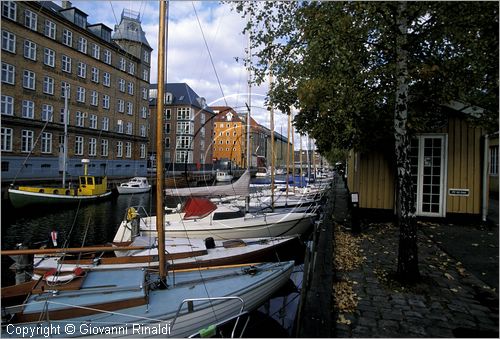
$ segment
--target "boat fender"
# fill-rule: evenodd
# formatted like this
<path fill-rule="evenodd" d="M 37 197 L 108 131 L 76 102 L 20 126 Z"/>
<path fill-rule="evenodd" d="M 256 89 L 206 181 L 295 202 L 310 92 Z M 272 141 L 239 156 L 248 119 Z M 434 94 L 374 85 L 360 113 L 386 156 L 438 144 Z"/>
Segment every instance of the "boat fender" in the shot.
<path fill-rule="evenodd" d="M 215 248 L 215 242 L 213 237 L 209 237 L 205 239 L 205 245 L 207 249 L 211 249 Z"/>
<path fill-rule="evenodd" d="M 85 275 L 85 271 L 80 267 L 76 267 L 73 271 L 73 274 L 77 277 L 81 277 Z"/>
<path fill-rule="evenodd" d="M 131 221 L 138 216 L 137 210 L 133 207 L 129 207 L 127 210 L 127 221 Z"/>
<path fill-rule="evenodd" d="M 216 326 L 212 324 L 209 327 L 201 329 L 199 333 L 201 338 L 210 338 L 215 336 L 216 334 Z"/>

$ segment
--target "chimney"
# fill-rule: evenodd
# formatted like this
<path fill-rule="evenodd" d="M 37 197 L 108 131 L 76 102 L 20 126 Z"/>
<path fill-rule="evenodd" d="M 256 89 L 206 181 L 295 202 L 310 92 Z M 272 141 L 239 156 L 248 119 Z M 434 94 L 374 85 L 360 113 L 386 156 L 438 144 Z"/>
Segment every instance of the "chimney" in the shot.
<path fill-rule="evenodd" d="M 62 0 L 62 8 L 64 9 L 68 9 L 72 7 L 72 3 L 71 2 L 66 0 Z"/>

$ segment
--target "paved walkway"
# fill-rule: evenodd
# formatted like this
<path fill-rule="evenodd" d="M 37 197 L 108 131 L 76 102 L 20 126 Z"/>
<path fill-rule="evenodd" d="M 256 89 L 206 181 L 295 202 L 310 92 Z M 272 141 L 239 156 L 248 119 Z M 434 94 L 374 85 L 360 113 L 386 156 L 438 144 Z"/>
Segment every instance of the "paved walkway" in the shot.
<path fill-rule="evenodd" d="M 358 236 L 352 236 L 349 231 L 342 228 L 336 232 L 344 232 L 344 236 L 352 237 L 358 245 L 350 249 L 353 256 L 360 256 L 363 260 L 355 269 L 336 272 L 337 282 L 341 281 L 351 286 L 357 305 L 347 313 L 337 310 L 335 336 L 342 337 L 498 337 L 499 312 L 498 305 L 498 225 L 495 230 L 463 226 L 459 229 L 448 225 L 425 223 L 420 224 L 418 235 L 419 253 L 419 267 L 422 280 L 412 286 L 403 286 L 393 279 L 393 274 L 396 268 L 399 230 L 390 223 L 372 223 Z M 497 253 L 491 257 L 491 265 L 496 267 L 496 281 L 489 283 L 480 272 L 487 268 L 471 269 L 480 260 L 488 257 L 491 253 Z M 457 254 L 446 249 L 445 239 L 455 236 L 450 241 L 456 249 L 463 246 L 464 250 Z M 480 251 L 485 245 L 489 251 Z M 457 260 L 455 254 L 463 259 Z"/>

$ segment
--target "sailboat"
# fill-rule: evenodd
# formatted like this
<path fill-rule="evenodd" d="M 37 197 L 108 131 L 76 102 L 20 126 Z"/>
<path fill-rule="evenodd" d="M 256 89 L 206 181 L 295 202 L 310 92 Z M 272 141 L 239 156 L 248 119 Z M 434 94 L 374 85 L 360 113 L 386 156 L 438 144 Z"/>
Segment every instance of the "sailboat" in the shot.
<path fill-rule="evenodd" d="M 67 142 L 68 116 L 68 94 L 69 86 L 65 86 L 64 125 L 64 139 L 62 153 L 62 187 L 32 186 L 19 186 L 16 188 L 13 186 L 8 189 L 9 199 L 14 207 L 19 208 L 34 205 L 38 205 L 85 202 L 102 199 L 111 196 L 112 191 L 107 189 L 107 176 L 94 176 L 88 174 L 88 169 L 89 159 L 82 159 L 81 161 L 84 166 L 84 172 L 82 176 L 79 176 L 77 187 L 66 187 Z"/>
<path fill-rule="evenodd" d="M 29 283 L 27 297 L 21 304 L 10 306 L 2 302 L 2 337 L 22 337 L 25 332 L 38 337 L 104 336 L 119 337 L 125 336 L 140 337 L 148 336 L 183 337 L 202 332 L 206 335 L 214 332 L 217 325 L 253 310 L 265 301 L 289 279 L 294 261 L 179 271 L 174 274 L 167 275 L 164 243 L 162 186 L 163 178 L 162 132 L 163 128 L 163 100 L 159 100 L 157 114 L 157 152 L 159 156 L 157 171 L 157 212 L 159 271 L 152 271 L 141 269 L 120 269 L 86 272 L 82 270 L 75 272 L 73 279 L 63 284 L 55 284 L 42 279 Z M 163 97 L 165 35 L 166 1 L 160 1 L 158 76 L 159 82 L 158 91 L 159 97 Z M 2 298 L 19 297 L 23 288 L 14 288 L 8 291 L 2 291 Z"/>

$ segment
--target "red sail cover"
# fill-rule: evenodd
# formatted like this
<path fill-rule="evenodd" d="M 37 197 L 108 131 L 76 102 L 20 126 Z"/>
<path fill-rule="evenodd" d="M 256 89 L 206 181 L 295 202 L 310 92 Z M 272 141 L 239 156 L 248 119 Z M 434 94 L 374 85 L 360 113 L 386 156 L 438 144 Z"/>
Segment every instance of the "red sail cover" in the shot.
<path fill-rule="evenodd" d="M 191 197 L 184 203 L 184 210 L 185 214 L 183 219 L 185 220 L 202 218 L 208 215 L 218 207 L 215 204 L 209 200 L 205 198 L 197 198 Z"/>

